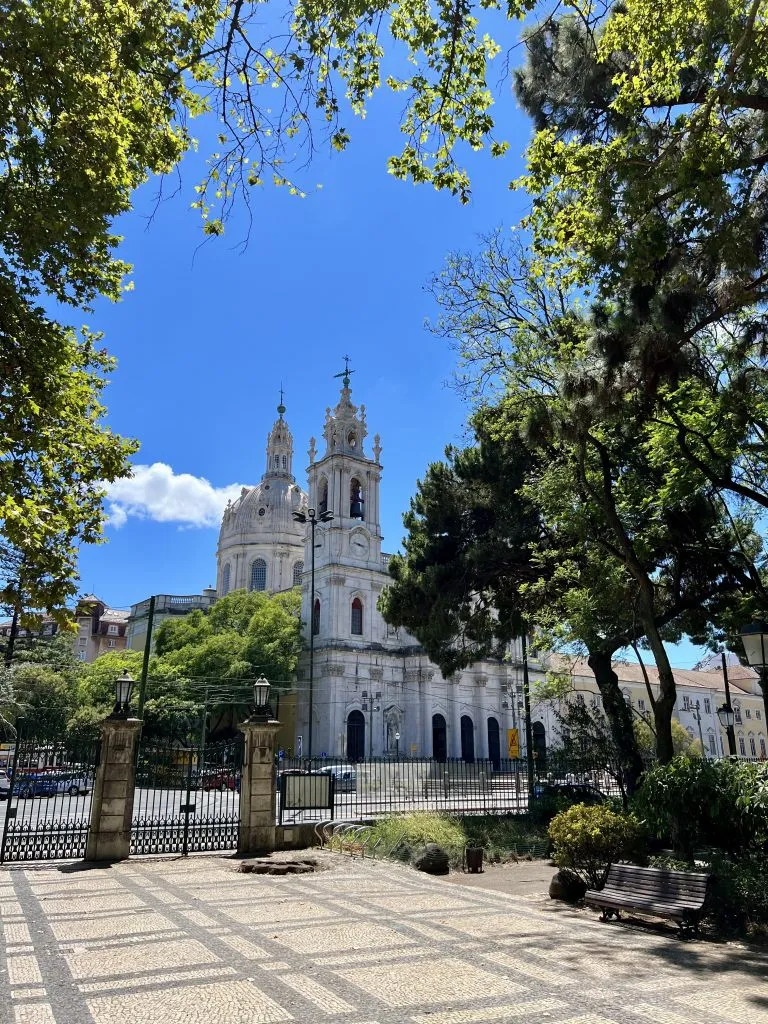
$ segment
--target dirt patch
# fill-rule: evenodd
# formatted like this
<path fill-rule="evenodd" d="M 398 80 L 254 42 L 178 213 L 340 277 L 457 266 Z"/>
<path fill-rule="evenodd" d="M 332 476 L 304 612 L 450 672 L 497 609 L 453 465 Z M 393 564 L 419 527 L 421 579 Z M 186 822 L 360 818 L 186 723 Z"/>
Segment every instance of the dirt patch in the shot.
<path fill-rule="evenodd" d="M 550 882 L 557 869 L 550 860 L 533 860 L 508 863 L 486 865 L 484 871 L 478 874 L 465 873 L 459 870 L 453 871 L 447 876 L 443 876 L 443 880 L 449 883 L 491 890 L 513 895 L 538 895 L 547 896 Z"/>

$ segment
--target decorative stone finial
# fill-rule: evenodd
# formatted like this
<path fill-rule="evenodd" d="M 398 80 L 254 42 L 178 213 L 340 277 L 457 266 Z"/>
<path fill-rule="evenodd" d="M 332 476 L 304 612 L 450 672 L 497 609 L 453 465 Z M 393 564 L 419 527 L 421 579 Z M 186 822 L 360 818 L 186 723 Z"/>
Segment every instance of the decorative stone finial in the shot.
<path fill-rule="evenodd" d="M 316 445 L 316 441 L 315 437 L 310 437 L 310 443 L 308 453 L 310 464 L 313 464 L 315 461 L 317 452 Z"/>
<path fill-rule="evenodd" d="M 380 461 L 380 457 L 382 449 L 380 441 L 380 435 L 377 433 L 374 437 L 374 444 L 373 446 L 374 458 L 377 463 Z"/>

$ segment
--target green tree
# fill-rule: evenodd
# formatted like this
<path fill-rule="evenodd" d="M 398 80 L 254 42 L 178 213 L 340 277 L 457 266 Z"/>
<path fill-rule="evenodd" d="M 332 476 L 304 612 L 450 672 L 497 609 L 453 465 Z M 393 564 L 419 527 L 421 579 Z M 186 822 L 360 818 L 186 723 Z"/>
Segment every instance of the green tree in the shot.
<path fill-rule="evenodd" d="M 679 451 L 667 451 L 663 461 L 657 451 L 658 423 L 641 397 L 624 395 L 620 414 L 594 398 L 587 372 L 599 319 L 586 315 L 564 281 L 541 281 L 536 266 L 519 242 L 508 245 L 493 235 L 480 257 L 454 256 L 434 286 L 443 313 L 435 330 L 457 341 L 466 385 L 494 383 L 501 398 L 484 415 L 486 435 L 506 452 L 521 438 L 534 455 L 519 491 L 540 517 L 546 542 L 537 544 L 537 557 L 544 570 L 528 589 L 538 590 L 539 606 L 549 609 L 549 631 L 556 634 L 558 620 L 578 623 L 579 639 L 602 639 L 602 658 L 608 661 L 615 650 L 644 638 L 659 668 L 660 695 L 651 695 L 660 758 L 672 757 L 671 718 L 675 702 L 675 682 L 663 642 L 702 631 L 708 622 L 716 621 L 728 599 L 761 587 L 762 544 L 756 532 L 754 513 L 725 504 L 718 489 L 702 476 L 680 488 L 676 481 L 689 465 Z"/>
<path fill-rule="evenodd" d="M 675 756 L 680 755 L 699 757 L 704 756 L 700 741 L 691 736 L 685 728 L 677 719 L 673 719 L 671 725 L 673 747 Z M 638 746 L 642 753 L 647 756 L 655 753 L 656 743 L 655 733 L 649 722 L 641 718 L 635 718 L 633 724 L 635 734 Z"/>

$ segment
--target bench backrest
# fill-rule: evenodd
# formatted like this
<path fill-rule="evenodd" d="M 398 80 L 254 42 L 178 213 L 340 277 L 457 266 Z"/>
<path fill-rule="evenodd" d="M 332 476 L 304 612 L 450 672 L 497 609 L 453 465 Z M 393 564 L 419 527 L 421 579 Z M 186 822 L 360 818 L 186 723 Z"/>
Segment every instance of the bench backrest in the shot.
<path fill-rule="evenodd" d="M 660 899 L 666 902 L 679 901 L 693 903 L 702 903 L 706 896 L 710 876 L 705 873 L 676 871 L 669 869 L 647 868 L 624 864 L 611 864 L 606 882 L 606 887 L 620 889 L 635 895 Z"/>

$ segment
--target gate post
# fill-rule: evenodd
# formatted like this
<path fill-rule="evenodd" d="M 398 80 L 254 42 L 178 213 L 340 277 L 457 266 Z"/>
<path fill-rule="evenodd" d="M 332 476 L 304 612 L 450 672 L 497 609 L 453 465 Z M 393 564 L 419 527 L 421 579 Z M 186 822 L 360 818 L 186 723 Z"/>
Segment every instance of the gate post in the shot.
<path fill-rule="evenodd" d="M 250 720 L 238 725 L 244 736 L 244 744 L 240 794 L 240 821 L 238 837 L 238 854 L 250 854 L 273 851 L 276 844 L 276 780 L 275 741 L 280 724 L 277 720 L 258 721 Z"/>
<path fill-rule="evenodd" d="M 91 821 L 86 851 L 86 861 L 118 861 L 129 857 L 135 786 L 135 746 L 142 723 L 140 719 L 110 716 L 100 724 L 101 738 L 100 757 L 93 790 Z"/>

